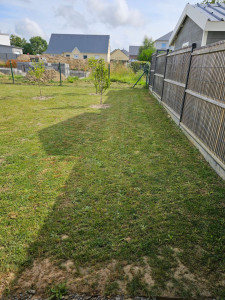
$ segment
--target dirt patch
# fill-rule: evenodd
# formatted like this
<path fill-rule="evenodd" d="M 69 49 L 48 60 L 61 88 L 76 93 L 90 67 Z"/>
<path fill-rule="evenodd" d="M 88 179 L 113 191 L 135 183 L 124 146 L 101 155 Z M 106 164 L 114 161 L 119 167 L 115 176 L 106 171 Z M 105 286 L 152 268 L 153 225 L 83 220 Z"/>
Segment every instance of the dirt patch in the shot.
<path fill-rule="evenodd" d="M 41 83 L 52 81 L 60 81 L 60 73 L 58 71 L 54 70 L 45 70 L 41 78 L 39 79 L 38 79 L 34 76 L 30 75 L 29 73 L 23 78 L 26 80 L 28 80 L 32 82 L 43 82 Z M 66 78 L 62 73 L 61 76 L 62 81 L 65 81 L 66 79 Z"/>
<path fill-rule="evenodd" d="M 6 161 L 5 160 L 4 158 L 0 158 L 0 164 Z"/>
<path fill-rule="evenodd" d="M 112 280 L 118 282 L 119 289 L 118 294 L 126 295 L 127 293 L 126 287 L 128 282 L 133 279 L 134 276 L 140 273 L 143 274 L 143 281 L 151 287 L 155 284 L 151 274 L 151 269 L 146 260 L 144 260 L 144 265 L 134 264 L 127 265 L 127 263 L 114 260 L 104 266 L 100 265 L 101 264 L 89 267 L 77 267 L 71 259 L 63 262 L 59 266 L 55 264 L 49 259 L 45 259 L 43 260 L 37 259 L 30 268 L 26 269 L 19 277 L 14 286 L 15 293 L 23 293 L 27 290 L 34 288 L 36 291 L 35 297 L 41 296 L 45 293 L 49 286 L 57 284 L 61 282 L 67 282 L 67 286 L 70 292 L 77 293 L 82 293 L 104 295 L 106 285 Z"/>
<path fill-rule="evenodd" d="M 31 99 L 36 100 L 43 100 L 41 101 L 51 99 L 54 97 L 42 96 L 37 96 L 39 97 L 34 97 Z"/>
<path fill-rule="evenodd" d="M 94 93 L 89 93 L 89 95 L 98 96 L 98 94 Z"/>
<path fill-rule="evenodd" d="M 101 104 L 97 105 L 92 105 L 89 107 L 93 108 L 98 109 L 106 109 L 111 107 L 112 106 L 108 104 L 104 104 L 100 105 Z"/>

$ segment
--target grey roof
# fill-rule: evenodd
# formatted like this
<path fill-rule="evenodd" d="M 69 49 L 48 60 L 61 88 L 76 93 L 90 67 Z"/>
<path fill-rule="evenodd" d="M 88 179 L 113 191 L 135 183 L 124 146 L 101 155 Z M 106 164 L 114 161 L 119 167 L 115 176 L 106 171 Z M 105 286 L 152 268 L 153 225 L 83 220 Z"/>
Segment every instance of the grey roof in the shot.
<path fill-rule="evenodd" d="M 108 35 L 95 35 L 75 34 L 52 34 L 49 43 L 48 48 L 45 53 L 52 54 L 60 54 L 64 52 L 71 52 L 73 51 L 76 46 L 80 52 L 85 53 L 108 53 L 109 42 L 110 36 Z"/>
<path fill-rule="evenodd" d="M 170 32 L 155 40 L 158 41 L 169 41 L 170 38 L 173 32 L 173 31 Z"/>
<path fill-rule="evenodd" d="M 138 55 L 140 46 L 129 46 L 129 55 Z"/>
<path fill-rule="evenodd" d="M 198 10 L 206 16 L 208 17 L 209 21 L 224 21 L 225 19 L 225 4 L 221 3 L 209 4 L 200 4 L 196 3 L 198 4 L 193 5 L 194 8 Z"/>
<path fill-rule="evenodd" d="M 121 51 L 127 56 L 129 56 L 129 52 L 127 50 L 123 49 Z"/>

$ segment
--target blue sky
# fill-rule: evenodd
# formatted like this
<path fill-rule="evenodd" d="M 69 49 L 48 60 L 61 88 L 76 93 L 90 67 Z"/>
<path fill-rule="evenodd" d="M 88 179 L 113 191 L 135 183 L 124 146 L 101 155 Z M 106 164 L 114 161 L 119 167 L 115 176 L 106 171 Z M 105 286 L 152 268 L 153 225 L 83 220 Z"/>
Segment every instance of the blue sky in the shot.
<path fill-rule="evenodd" d="M 0 0 L 0 32 L 19 35 L 28 39 L 33 36 L 39 35 L 49 41 L 51 33 L 73 33 L 96 34 L 109 34 L 111 37 L 111 49 L 120 48 L 128 49 L 130 45 L 139 45 L 143 42 L 144 35 L 156 39 L 170 31 L 174 28 L 187 2 L 184 0 L 105 0 L 8 0 Z M 192 0 L 188 3 L 195 3 Z"/>

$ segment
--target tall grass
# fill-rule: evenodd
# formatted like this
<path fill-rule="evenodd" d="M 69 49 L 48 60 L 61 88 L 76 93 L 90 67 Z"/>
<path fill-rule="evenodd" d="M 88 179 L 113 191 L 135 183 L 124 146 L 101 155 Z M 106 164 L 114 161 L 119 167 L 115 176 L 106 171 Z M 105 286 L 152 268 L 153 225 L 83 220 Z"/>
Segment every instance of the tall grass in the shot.
<path fill-rule="evenodd" d="M 110 78 L 112 82 L 130 83 L 133 84 L 139 79 L 143 72 L 142 70 L 136 73 L 128 66 L 121 64 L 111 64 L 111 71 Z M 144 85 L 145 83 L 145 76 L 143 76 L 141 80 L 140 79 L 139 84 Z"/>

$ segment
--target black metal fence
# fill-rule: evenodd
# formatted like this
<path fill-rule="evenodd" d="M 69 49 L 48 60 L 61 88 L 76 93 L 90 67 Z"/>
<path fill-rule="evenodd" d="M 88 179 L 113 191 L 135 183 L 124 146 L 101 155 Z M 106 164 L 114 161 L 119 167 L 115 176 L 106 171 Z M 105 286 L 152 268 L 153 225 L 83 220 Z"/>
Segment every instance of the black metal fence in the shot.
<path fill-rule="evenodd" d="M 194 51 L 194 46 L 162 54 L 155 53 L 152 58 L 152 63 L 149 82 L 150 89 L 153 93 L 172 115 L 177 122 L 200 147 L 206 151 L 221 168 L 225 171 L 225 79 L 225 41 L 221 41 L 201 48 Z"/>

